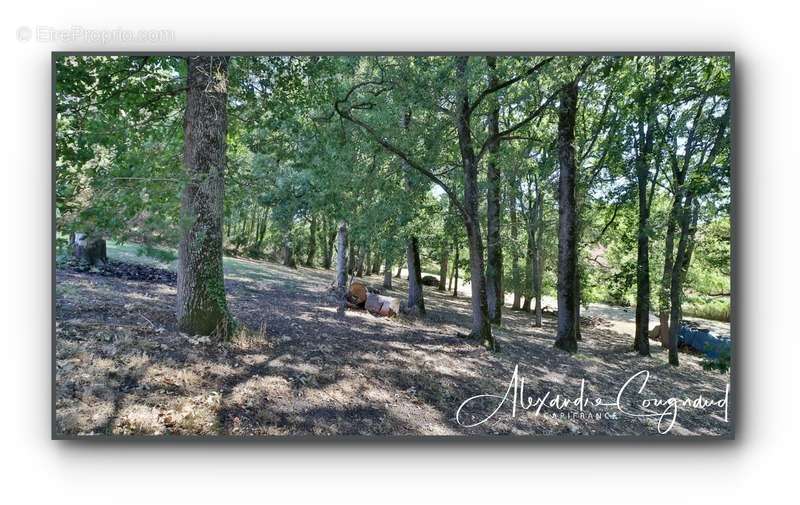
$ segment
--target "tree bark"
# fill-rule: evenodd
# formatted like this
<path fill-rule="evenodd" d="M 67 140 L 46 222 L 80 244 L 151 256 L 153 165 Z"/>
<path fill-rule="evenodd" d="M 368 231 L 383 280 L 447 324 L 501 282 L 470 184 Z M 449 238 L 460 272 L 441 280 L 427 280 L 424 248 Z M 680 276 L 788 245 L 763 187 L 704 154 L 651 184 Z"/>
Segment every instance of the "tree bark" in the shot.
<path fill-rule="evenodd" d="M 558 259 L 559 263 L 558 274 L 558 315 L 556 347 L 571 353 L 577 352 L 577 342 L 575 330 L 577 295 L 576 291 L 577 261 L 576 167 L 574 141 L 575 137 L 575 120 L 577 105 L 578 85 L 576 80 L 565 85 L 561 90 L 560 97 L 558 132 L 559 180 L 559 234 Z"/>
<path fill-rule="evenodd" d="M 313 267 L 314 263 L 314 259 L 316 255 L 316 250 L 317 220 L 315 215 L 312 215 L 310 225 L 310 235 L 308 247 L 308 251 L 305 263 L 305 266 L 309 267 Z"/>
<path fill-rule="evenodd" d="M 681 202 L 676 197 L 673 200 L 668 220 L 665 242 L 665 254 L 664 265 L 659 293 L 659 335 L 662 347 L 669 348 L 669 344 L 670 304 L 670 300 L 671 280 L 674 260 L 673 256 L 674 252 L 674 237 L 679 216 Z"/>
<path fill-rule="evenodd" d="M 490 321 L 494 324 L 500 324 L 502 316 L 502 307 L 504 303 L 504 296 L 502 284 L 503 270 L 503 263 L 501 237 L 501 207 L 500 203 L 501 183 L 501 170 L 497 163 L 499 148 L 499 141 L 493 141 L 488 145 L 487 182 L 487 253 L 486 280 L 487 302 Z M 491 137 L 498 135 L 499 131 L 499 102 L 493 93 L 487 123 L 487 134 Z M 498 83 L 495 57 L 486 57 L 486 61 L 489 68 L 488 83 L 489 88 L 495 87 Z"/>
<path fill-rule="evenodd" d="M 447 281 L 448 267 L 449 253 L 446 241 L 442 241 L 442 244 L 440 258 L 440 269 L 439 284 L 437 290 L 440 291 L 446 291 Z"/>
<path fill-rule="evenodd" d="M 354 240 L 349 240 L 348 252 L 347 259 L 348 257 L 347 269 L 347 273 L 352 276 L 355 272 L 356 266 L 356 258 Z"/>
<path fill-rule="evenodd" d="M 181 198 L 181 221 L 184 225 L 178 251 L 176 315 L 179 329 L 190 334 L 197 334 L 227 336 L 233 321 L 228 311 L 225 293 L 222 260 L 222 247 L 224 180 L 226 161 L 227 109 L 227 75 L 229 58 L 216 56 L 193 56 L 188 58 L 186 109 L 184 113 L 184 162 L 188 181 Z"/>
<path fill-rule="evenodd" d="M 407 309 L 411 312 L 421 316 L 425 316 L 425 310 L 422 285 L 420 262 L 417 239 L 416 237 L 411 237 L 407 242 L 407 261 L 409 273 L 408 286 L 408 296 Z"/>
<path fill-rule="evenodd" d="M 458 81 L 456 123 L 464 176 L 464 218 L 468 241 L 470 270 L 472 317 L 473 315 L 471 337 L 489 349 L 496 350 L 497 346 L 491 330 L 489 319 L 486 292 L 486 283 L 482 240 L 478 210 L 479 204 L 478 181 L 478 170 L 469 121 L 470 115 L 470 107 L 468 93 L 469 84 L 467 74 L 468 57 L 456 57 L 456 70 Z"/>
<path fill-rule="evenodd" d="M 297 265 L 294 254 L 294 244 L 292 240 L 291 233 L 291 227 L 290 223 L 284 231 L 283 238 L 283 265 L 293 269 L 297 267 Z"/>
<path fill-rule="evenodd" d="M 538 327 L 542 327 L 542 288 L 543 266 L 543 247 L 544 221 L 543 216 L 544 196 L 541 190 L 537 187 L 536 210 L 536 235 L 537 239 L 534 251 L 533 264 L 533 295 L 535 300 L 534 313 L 534 324 Z"/>
<path fill-rule="evenodd" d="M 331 269 L 332 264 L 332 260 L 333 254 L 337 233 L 336 229 L 329 224 L 326 224 L 327 234 L 327 241 L 325 255 L 323 259 L 323 267 L 327 270 Z"/>
<path fill-rule="evenodd" d="M 343 299 L 346 291 L 348 271 L 347 270 L 347 229 L 346 222 L 343 220 L 339 222 L 337 234 L 337 250 L 336 273 L 336 288 L 341 298 Z"/>
<path fill-rule="evenodd" d="M 383 288 L 388 289 L 392 289 L 392 274 L 391 270 L 392 266 L 391 262 L 387 256 L 385 259 L 384 271 Z"/>
<path fill-rule="evenodd" d="M 454 267 L 454 273 L 451 278 L 453 281 L 453 291 L 452 295 L 454 298 L 458 296 L 459 267 L 459 255 L 460 247 L 457 242 L 455 249 Z"/>
<path fill-rule="evenodd" d="M 519 263 L 519 253 L 515 243 L 512 243 L 511 251 L 512 261 L 512 280 L 513 296 L 512 309 L 519 309 L 521 305 L 521 289 Z M 517 203 L 516 193 L 509 194 L 510 207 L 509 211 L 511 230 L 511 236 L 516 239 L 518 232 L 517 211 L 516 207 Z M 516 181 L 512 181 L 514 191 L 516 191 Z"/>
<path fill-rule="evenodd" d="M 692 201 L 692 194 L 686 194 L 685 202 L 682 206 L 679 219 L 680 233 L 679 241 L 673 264 L 670 295 L 670 317 L 671 321 L 669 337 L 669 363 L 674 366 L 679 366 L 678 347 L 678 338 L 681 326 L 684 271 L 684 259 L 689 247 L 691 222 L 690 217 Z"/>

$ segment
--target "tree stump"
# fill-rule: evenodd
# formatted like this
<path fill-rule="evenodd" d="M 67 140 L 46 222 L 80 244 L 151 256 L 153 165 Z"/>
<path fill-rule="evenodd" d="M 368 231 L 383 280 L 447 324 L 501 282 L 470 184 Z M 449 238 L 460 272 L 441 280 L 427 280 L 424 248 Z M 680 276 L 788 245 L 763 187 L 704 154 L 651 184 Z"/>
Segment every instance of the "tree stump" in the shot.
<path fill-rule="evenodd" d="M 106 242 L 103 238 L 91 237 L 83 233 L 75 233 L 72 244 L 74 255 L 81 263 L 85 263 L 91 266 L 104 266 L 107 262 Z"/>
<path fill-rule="evenodd" d="M 427 275 L 422 277 L 422 284 L 428 286 L 433 286 L 435 287 L 439 285 L 439 280 L 436 276 Z"/>

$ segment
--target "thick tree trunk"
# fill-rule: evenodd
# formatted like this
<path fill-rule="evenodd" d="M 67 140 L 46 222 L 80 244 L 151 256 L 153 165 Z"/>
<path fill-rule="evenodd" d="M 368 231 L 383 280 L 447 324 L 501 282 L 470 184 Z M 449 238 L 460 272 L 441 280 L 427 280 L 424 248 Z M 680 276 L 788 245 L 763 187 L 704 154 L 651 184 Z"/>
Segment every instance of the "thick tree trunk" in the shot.
<path fill-rule="evenodd" d="M 294 255 L 294 245 L 291 238 L 291 227 L 290 229 L 285 230 L 283 238 L 283 265 L 290 268 L 296 268 L 297 264 Z"/>
<path fill-rule="evenodd" d="M 385 260 L 384 271 L 384 275 L 383 284 L 382 284 L 385 289 L 392 289 L 392 274 L 391 270 L 392 266 L 391 262 L 387 256 Z"/>
<path fill-rule="evenodd" d="M 314 259 L 316 255 L 316 249 L 317 245 L 316 241 L 317 229 L 317 220 L 315 215 L 312 215 L 310 225 L 310 235 L 308 247 L 307 258 L 306 256 L 305 266 L 309 267 L 313 267 L 314 263 Z"/>
<path fill-rule="evenodd" d="M 502 285 L 503 267 L 501 236 L 501 207 L 500 203 L 501 183 L 501 170 L 497 163 L 499 148 L 499 141 L 490 142 L 488 149 L 487 178 L 487 252 L 486 281 L 487 301 L 490 321 L 495 324 L 501 324 L 502 308 L 504 301 L 504 294 Z M 499 132 L 499 104 L 496 95 L 492 93 L 490 109 L 488 114 L 487 127 L 489 137 L 496 136 Z M 486 61 L 489 68 L 488 83 L 489 88 L 495 87 L 498 83 L 496 72 L 496 57 L 486 57 Z"/>
<path fill-rule="evenodd" d="M 336 288 L 342 300 L 345 294 L 347 285 L 347 278 L 348 274 L 347 269 L 347 229 L 346 222 L 342 220 L 338 223 L 337 240 L 336 281 Z"/>
<path fill-rule="evenodd" d="M 233 323 L 228 311 L 225 293 L 222 260 L 222 246 L 224 179 L 226 159 L 227 111 L 227 81 L 228 57 L 210 56 L 188 57 L 187 96 L 184 118 L 184 163 L 188 181 L 181 198 L 181 222 L 185 223 L 178 251 L 176 314 L 179 329 L 187 333 L 208 335 L 214 333 L 226 338 Z"/>
<path fill-rule="evenodd" d="M 464 220 L 468 239 L 470 272 L 472 316 L 473 316 L 471 337 L 479 342 L 490 350 L 497 350 L 497 346 L 491 330 L 488 313 L 483 247 L 478 210 L 479 206 L 478 171 L 469 120 L 470 112 L 467 69 L 468 57 L 456 57 L 456 69 L 459 86 L 457 101 L 456 123 L 464 175 Z"/>
<path fill-rule="evenodd" d="M 577 352 L 577 341 L 575 331 L 575 325 L 577 298 L 576 288 L 577 260 L 576 168 L 574 141 L 575 135 L 575 121 L 578 91 L 578 85 L 576 81 L 564 86 L 561 91 L 560 100 L 558 130 L 559 182 L 559 234 L 558 259 L 559 263 L 558 274 L 558 322 L 555 346 L 570 353 Z"/>
<path fill-rule="evenodd" d="M 439 284 L 437 290 L 440 291 L 446 291 L 448 268 L 449 253 L 446 241 L 443 241 L 441 249 L 440 260 L 440 269 Z"/>
<path fill-rule="evenodd" d="M 421 316 L 425 316 L 425 310 L 423 294 L 420 262 L 417 238 L 412 236 L 407 242 L 407 262 L 409 274 L 408 285 L 408 296 L 407 309 L 411 312 Z"/>

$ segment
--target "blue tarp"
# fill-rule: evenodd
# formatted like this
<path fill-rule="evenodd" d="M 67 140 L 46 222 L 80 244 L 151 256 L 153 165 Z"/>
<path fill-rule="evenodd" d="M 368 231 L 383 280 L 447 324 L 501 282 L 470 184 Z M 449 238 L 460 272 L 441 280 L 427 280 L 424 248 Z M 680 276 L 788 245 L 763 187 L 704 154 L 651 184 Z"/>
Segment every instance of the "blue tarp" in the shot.
<path fill-rule="evenodd" d="M 698 351 L 703 352 L 709 359 L 718 359 L 723 352 L 730 353 L 731 342 L 730 338 L 716 335 L 710 332 L 709 330 L 692 328 L 686 325 L 681 325 L 681 329 L 679 337 L 679 345 L 685 344 Z"/>

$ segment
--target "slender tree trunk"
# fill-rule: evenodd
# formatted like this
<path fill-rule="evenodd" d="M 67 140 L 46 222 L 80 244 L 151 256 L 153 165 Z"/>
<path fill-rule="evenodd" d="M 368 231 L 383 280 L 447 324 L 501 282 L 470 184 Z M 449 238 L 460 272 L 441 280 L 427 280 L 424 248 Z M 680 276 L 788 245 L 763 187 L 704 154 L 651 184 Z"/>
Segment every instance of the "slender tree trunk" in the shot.
<path fill-rule="evenodd" d="M 442 244 L 440 258 L 440 269 L 439 284 L 437 290 L 440 291 L 446 291 L 448 268 L 449 253 L 446 241 L 442 241 Z"/>
<path fill-rule="evenodd" d="M 227 73 L 229 58 L 216 56 L 188 57 L 187 96 L 184 118 L 184 162 L 188 181 L 181 198 L 181 222 L 185 223 L 178 250 L 177 289 L 177 301 L 176 312 L 179 329 L 187 333 L 208 335 L 214 332 L 226 338 L 232 324 L 232 319 L 228 311 L 224 285 L 222 254 L 224 175 L 226 162 L 227 108 Z"/>
<path fill-rule="evenodd" d="M 314 267 L 314 261 L 316 254 L 316 250 L 317 246 L 316 242 L 317 228 L 317 220 L 315 215 L 312 215 L 310 225 L 310 237 L 309 241 L 307 257 L 306 256 L 305 266 L 310 267 Z"/>
<path fill-rule="evenodd" d="M 681 326 L 684 271 L 685 256 L 689 247 L 691 222 L 690 217 L 692 201 L 692 194 L 687 194 L 680 213 L 679 223 L 680 229 L 680 237 L 674 260 L 671 281 L 670 301 L 671 307 L 670 316 L 671 322 L 669 340 L 669 363 L 674 366 L 679 366 L 678 347 L 678 338 Z"/>
<path fill-rule="evenodd" d="M 649 356 L 649 324 L 650 302 L 649 251 L 649 213 L 648 192 L 649 172 L 648 155 L 652 148 L 652 131 L 653 127 L 652 122 L 645 136 L 643 151 L 637 161 L 637 178 L 639 214 L 638 219 L 637 248 L 637 271 L 636 318 L 636 325 L 634 343 L 634 350 L 638 351 L 641 356 Z"/>
<path fill-rule="evenodd" d="M 352 238 L 349 242 L 348 252 L 347 256 L 348 260 L 347 272 L 351 277 L 354 273 L 356 268 L 356 260 L 354 240 L 353 242 Z"/>
<path fill-rule="evenodd" d="M 380 256 L 376 250 L 373 255 L 373 260 L 371 272 L 372 275 L 378 275 L 380 272 L 381 260 Z"/>
<path fill-rule="evenodd" d="M 338 223 L 337 240 L 336 283 L 336 288 L 342 300 L 346 292 L 347 282 L 347 265 L 348 261 L 347 254 L 347 227 L 346 222 L 343 220 Z"/>
<path fill-rule="evenodd" d="M 401 278 L 402 268 L 402 262 L 398 267 L 397 273 L 396 273 L 394 277 L 399 279 Z"/>
<path fill-rule="evenodd" d="M 681 202 L 676 197 L 673 201 L 668 220 L 665 242 L 665 259 L 659 293 L 659 334 L 662 347 L 669 348 L 670 300 L 671 280 L 674 260 L 673 256 L 674 252 L 674 237 L 679 216 Z"/>
<path fill-rule="evenodd" d="M 577 350 L 577 341 L 575 331 L 575 318 L 577 301 L 576 285 L 577 261 L 576 167 L 574 141 L 575 135 L 575 121 L 578 92 L 578 85 L 576 81 L 564 86 L 561 91 L 558 128 L 559 182 L 559 226 L 558 317 L 557 338 L 554 346 L 574 354 Z"/>
<path fill-rule="evenodd" d="M 478 210 L 479 204 L 478 181 L 478 170 L 469 121 L 470 113 L 468 90 L 469 85 L 467 73 L 468 57 L 456 57 L 456 69 L 459 86 L 457 101 L 456 123 L 464 174 L 464 218 L 468 241 L 469 252 L 472 313 L 473 317 L 471 337 L 489 349 L 497 351 L 497 346 L 491 330 L 488 313 L 483 247 Z"/>
<path fill-rule="evenodd" d="M 359 246 L 358 251 L 357 270 L 356 277 L 362 278 L 364 274 L 365 256 L 364 250 Z"/>
<path fill-rule="evenodd" d="M 542 327 L 542 287 L 544 247 L 543 237 L 544 231 L 543 208 L 544 204 L 543 193 L 537 189 L 536 218 L 536 236 L 537 238 L 535 252 L 533 259 L 533 270 L 534 274 L 533 295 L 535 300 L 534 315 L 534 324 L 538 327 Z"/>
<path fill-rule="evenodd" d="M 425 310 L 423 294 L 420 262 L 417 238 L 412 236 L 407 243 L 407 261 L 409 273 L 408 286 L 408 299 L 407 306 L 408 310 L 421 316 L 425 316 Z"/>
<path fill-rule="evenodd" d="M 329 224 L 326 224 L 327 234 L 327 241 L 325 255 L 323 259 L 323 265 L 326 270 L 330 269 L 332 265 L 332 259 L 335 241 L 336 241 L 337 232 L 335 228 L 331 228 Z"/>
<path fill-rule="evenodd" d="M 502 308 L 504 302 L 504 294 L 502 285 L 503 269 L 503 263 L 501 237 L 501 170 L 497 163 L 499 148 L 499 142 L 495 141 L 488 146 L 487 181 L 487 251 L 486 280 L 487 302 L 490 321 L 494 324 L 501 324 Z M 491 137 L 499 134 L 499 102 L 493 93 L 487 123 L 487 134 Z M 491 89 L 498 84 L 496 72 L 496 57 L 486 57 L 486 61 L 489 68 L 488 85 Z"/>
<path fill-rule="evenodd" d="M 390 260 L 388 256 L 385 259 L 384 272 L 383 287 L 386 289 L 392 289 L 392 270 L 391 272 L 392 265 Z"/>
<path fill-rule="evenodd" d="M 453 283 L 453 291 L 452 296 L 457 298 L 458 294 L 459 270 L 459 258 L 460 246 L 457 242 L 455 248 L 454 269 L 454 273 L 452 277 Z"/>
<path fill-rule="evenodd" d="M 512 309 L 519 309 L 521 305 L 521 290 L 519 264 L 519 253 L 515 243 L 512 243 L 511 251 L 512 261 L 512 278 L 513 296 Z M 517 211 L 516 206 L 517 204 L 516 193 L 509 194 L 510 208 L 510 213 L 511 235 L 516 240 L 518 233 Z M 516 192 L 516 180 L 512 184 Z"/>

